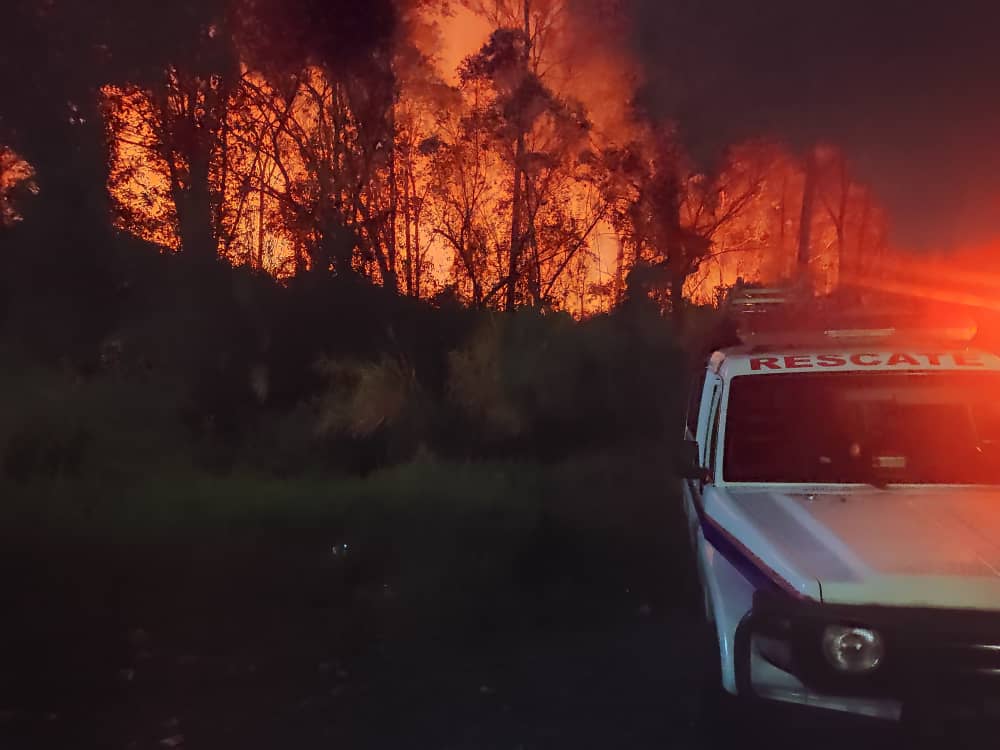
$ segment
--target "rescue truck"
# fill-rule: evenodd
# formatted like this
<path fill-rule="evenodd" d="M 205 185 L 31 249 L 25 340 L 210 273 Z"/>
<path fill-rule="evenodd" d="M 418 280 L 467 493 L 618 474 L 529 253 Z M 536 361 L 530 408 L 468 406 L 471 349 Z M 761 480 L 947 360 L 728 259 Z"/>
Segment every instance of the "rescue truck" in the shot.
<path fill-rule="evenodd" d="M 678 469 L 683 483 L 682 497 L 707 620 L 715 637 L 722 690 L 741 699 L 779 701 L 895 721 L 909 714 L 994 714 L 1000 701 L 1000 356 L 970 346 L 976 329 L 963 323 L 930 326 L 923 320 L 884 312 L 847 313 L 835 301 L 813 315 L 810 305 L 788 302 L 777 289 L 744 292 L 730 303 L 739 324 L 739 343 L 712 353 L 693 390 Z"/>

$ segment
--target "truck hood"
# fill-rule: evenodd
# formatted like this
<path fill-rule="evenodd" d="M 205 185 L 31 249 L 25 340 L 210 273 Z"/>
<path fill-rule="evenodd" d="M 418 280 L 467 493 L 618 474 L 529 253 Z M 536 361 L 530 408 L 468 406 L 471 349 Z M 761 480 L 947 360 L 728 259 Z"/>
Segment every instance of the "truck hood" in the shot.
<path fill-rule="evenodd" d="M 983 609 L 1000 610 L 1000 487 L 962 487 L 859 489 L 807 493 L 766 490 L 729 490 L 730 508 L 744 518 L 771 553 L 803 577 L 817 580 L 823 602 Z"/>

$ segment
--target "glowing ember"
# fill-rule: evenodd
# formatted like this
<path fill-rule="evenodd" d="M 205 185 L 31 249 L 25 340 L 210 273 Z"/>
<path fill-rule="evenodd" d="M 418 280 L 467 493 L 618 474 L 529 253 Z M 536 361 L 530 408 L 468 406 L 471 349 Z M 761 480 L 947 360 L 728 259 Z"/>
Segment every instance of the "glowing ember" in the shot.
<path fill-rule="evenodd" d="M 38 188 L 34 181 L 34 168 L 10 149 L 0 145 L 0 227 L 13 224 L 21 220 L 21 215 L 16 204 L 18 194 L 24 191 L 32 194 L 37 193 Z"/>

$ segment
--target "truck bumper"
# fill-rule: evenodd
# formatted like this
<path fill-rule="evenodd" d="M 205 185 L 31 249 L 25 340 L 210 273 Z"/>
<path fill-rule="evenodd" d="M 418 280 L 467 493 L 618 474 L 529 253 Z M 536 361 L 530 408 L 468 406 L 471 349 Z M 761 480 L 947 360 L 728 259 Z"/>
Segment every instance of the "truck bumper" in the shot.
<path fill-rule="evenodd" d="M 738 694 L 877 719 L 892 720 L 906 719 L 908 714 L 921 720 L 960 718 L 993 722 L 1000 720 L 1000 633 L 1000 616 L 993 612 L 955 612 L 875 607 L 831 606 L 813 602 L 802 602 L 758 591 L 753 606 L 738 626 L 734 641 L 734 662 Z M 855 621 L 877 629 L 886 641 L 885 661 L 870 673 L 854 676 L 835 672 L 825 662 L 819 651 L 820 635 L 825 624 Z"/>
<path fill-rule="evenodd" d="M 750 650 L 748 670 L 753 695 L 761 699 L 873 719 L 891 721 L 898 721 L 902 715 L 902 702 L 888 698 L 880 698 L 822 694 L 811 690 L 792 674 L 776 667 L 760 655 Z"/>

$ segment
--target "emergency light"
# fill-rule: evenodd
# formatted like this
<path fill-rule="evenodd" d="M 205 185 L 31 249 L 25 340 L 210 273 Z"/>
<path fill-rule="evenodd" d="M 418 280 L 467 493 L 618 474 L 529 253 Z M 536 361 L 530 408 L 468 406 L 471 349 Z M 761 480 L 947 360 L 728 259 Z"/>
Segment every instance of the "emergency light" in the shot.
<path fill-rule="evenodd" d="M 876 343 L 901 340 L 962 346 L 968 345 L 978 332 L 975 323 L 966 316 L 958 316 L 902 300 L 889 306 L 882 299 L 875 303 L 855 293 L 836 292 L 823 296 L 814 296 L 795 289 L 763 288 L 734 290 L 726 304 L 728 313 L 736 324 L 737 336 L 743 344 L 762 346 L 814 346 L 826 341 L 830 343 Z"/>

